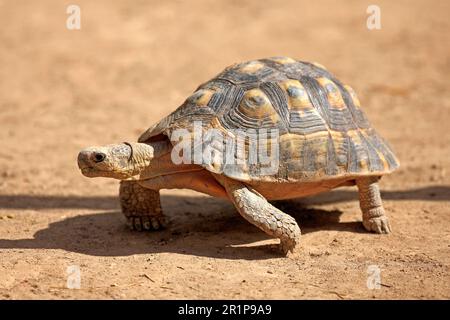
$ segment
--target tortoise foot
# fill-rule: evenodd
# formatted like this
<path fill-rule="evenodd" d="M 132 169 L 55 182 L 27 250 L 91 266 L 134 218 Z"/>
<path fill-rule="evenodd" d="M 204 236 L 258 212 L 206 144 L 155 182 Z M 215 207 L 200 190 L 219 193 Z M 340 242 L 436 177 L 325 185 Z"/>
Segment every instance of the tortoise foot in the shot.
<path fill-rule="evenodd" d="M 145 215 L 132 215 L 126 217 L 127 221 L 127 224 L 131 230 L 142 231 L 153 231 L 163 229 L 167 226 L 167 222 L 164 215 L 151 216 Z"/>
<path fill-rule="evenodd" d="M 292 238 L 284 239 L 280 240 L 279 249 L 279 250 L 283 255 L 287 256 L 292 253 L 295 253 L 297 248 L 298 248 L 300 240 L 300 237 L 296 238 Z"/>
<path fill-rule="evenodd" d="M 387 217 L 385 216 L 382 216 L 378 217 L 374 217 L 363 221 L 363 225 L 368 231 L 380 234 L 387 234 L 391 233 L 391 229 L 389 221 Z"/>

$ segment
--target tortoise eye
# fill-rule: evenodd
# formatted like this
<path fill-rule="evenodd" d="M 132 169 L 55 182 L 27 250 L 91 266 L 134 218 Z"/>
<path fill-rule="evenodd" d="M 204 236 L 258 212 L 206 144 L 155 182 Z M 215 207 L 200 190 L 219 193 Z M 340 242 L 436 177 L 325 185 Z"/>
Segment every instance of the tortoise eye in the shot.
<path fill-rule="evenodd" d="M 94 156 L 94 161 L 98 163 L 104 161 L 104 160 L 106 157 L 107 156 L 103 153 L 95 153 Z"/>

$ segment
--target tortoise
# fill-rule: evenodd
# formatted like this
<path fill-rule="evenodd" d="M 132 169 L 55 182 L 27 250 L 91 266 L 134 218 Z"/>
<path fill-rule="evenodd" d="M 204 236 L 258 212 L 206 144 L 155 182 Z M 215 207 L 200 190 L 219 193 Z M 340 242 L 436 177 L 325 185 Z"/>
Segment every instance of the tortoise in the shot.
<path fill-rule="evenodd" d="M 378 184 L 379 179 L 399 167 L 399 162 L 388 143 L 378 135 L 367 119 L 353 89 L 339 80 L 320 64 L 300 61 L 287 57 L 273 57 L 234 64 L 226 68 L 214 78 L 200 85 L 180 107 L 144 132 L 135 143 L 122 143 L 83 149 L 78 156 L 78 165 L 83 175 L 90 177 L 108 177 L 121 180 L 119 194 L 122 210 L 132 228 L 138 230 L 155 230 L 166 226 L 160 203 L 159 189 L 188 188 L 213 196 L 230 200 L 242 217 L 269 235 L 280 239 L 280 248 L 283 253 L 293 252 L 299 243 L 301 232 L 295 219 L 274 206 L 270 201 L 310 196 L 342 186 L 357 185 L 363 225 L 369 232 L 390 233 L 391 228 L 383 207 Z"/>

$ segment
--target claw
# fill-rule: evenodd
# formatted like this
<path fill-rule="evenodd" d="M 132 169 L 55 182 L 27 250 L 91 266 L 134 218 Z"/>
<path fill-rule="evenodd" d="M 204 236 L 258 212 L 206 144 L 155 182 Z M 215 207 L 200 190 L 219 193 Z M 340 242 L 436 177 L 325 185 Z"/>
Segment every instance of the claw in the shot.
<path fill-rule="evenodd" d="M 142 216 L 128 216 L 127 219 L 127 224 L 131 230 L 144 231 L 149 231 L 158 230 L 163 228 L 166 227 L 166 223 L 165 218 L 163 215 L 153 217 L 148 215 L 144 215 Z"/>
<path fill-rule="evenodd" d="M 363 224 L 366 229 L 367 230 L 375 233 L 382 234 L 387 234 L 391 233 L 391 229 L 389 221 L 387 217 L 386 216 L 382 216 L 380 217 L 370 218 L 370 219 L 363 221 Z"/>
<path fill-rule="evenodd" d="M 152 218 L 151 221 L 152 226 L 154 230 L 158 230 L 160 228 L 160 224 L 157 218 Z"/>
<path fill-rule="evenodd" d="M 152 227 L 149 217 L 145 216 L 144 215 L 141 219 L 142 223 L 142 226 L 144 230 L 151 230 L 152 228 Z"/>
<path fill-rule="evenodd" d="M 136 217 L 135 219 L 134 217 L 134 226 L 135 230 L 140 231 L 142 230 L 142 226 L 140 217 Z"/>
<path fill-rule="evenodd" d="M 282 254 L 287 256 L 290 253 L 294 253 L 298 243 L 299 243 L 299 238 L 295 239 L 290 239 L 280 240 L 280 245 L 279 247 Z"/>

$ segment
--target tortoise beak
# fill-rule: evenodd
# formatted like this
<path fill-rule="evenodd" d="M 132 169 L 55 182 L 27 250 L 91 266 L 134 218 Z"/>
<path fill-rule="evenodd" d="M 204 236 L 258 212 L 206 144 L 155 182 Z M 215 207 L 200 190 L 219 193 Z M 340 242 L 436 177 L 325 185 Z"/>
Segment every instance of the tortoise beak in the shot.
<path fill-rule="evenodd" d="M 79 152 L 77 159 L 78 166 L 81 171 L 83 175 L 89 176 L 92 174 L 96 164 L 103 162 L 106 158 L 106 154 L 101 152 L 96 151 L 92 149 L 88 148 L 83 150 Z"/>

